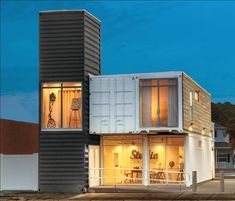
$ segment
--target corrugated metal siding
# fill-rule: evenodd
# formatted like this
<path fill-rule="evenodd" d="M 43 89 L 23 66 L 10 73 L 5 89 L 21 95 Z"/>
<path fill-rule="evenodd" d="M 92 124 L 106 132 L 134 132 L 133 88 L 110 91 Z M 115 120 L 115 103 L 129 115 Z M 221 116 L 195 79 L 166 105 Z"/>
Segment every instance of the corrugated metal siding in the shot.
<path fill-rule="evenodd" d="M 40 132 L 40 144 L 39 167 L 39 187 L 41 192 L 81 192 L 84 187 L 88 187 L 88 155 L 86 147 L 90 144 L 99 144 L 99 136 L 88 136 L 89 120 L 89 84 L 88 73 L 96 74 L 100 74 L 100 63 L 92 63 L 90 65 L 85 65 L 90 58 L 89 51 L 85 51 L 85 46 L 93 47 L 93 51 L 100 57 L 100 46 L 94 41 L 90 41 L 88 45 L 85 37 L 85 27 L 84 23 L 89 16 L 90 28 L 94 27 L 99 27 L 99 21 L 94 18 L 89 14 L 84 11 L 56 11 L 54 12 L 44 12 L 40 14 L 40 82 L 57 81 L 55 82 L 66 81 L 81 81 L 83 86 L 83 103 L 82 108 L 83 116 L 83 131 L 60 131 Z M 97 62 L 99 60 L 93 60 Z"/>
<path fill-rule="evenodd" d="M 46 81 L 62 81 L 83 80 L 84 74 L 84 15 L 82 11 L 80 12 L 55 12 L 41 13 L 40 16 L 40 76 L 41 80 Z"/>
<path fill-rule="evenodd" d="M 90 14 L 85 13 L 84 24 L 85 25 L 84 30 L 84 36 L 85 44 L 84 42 L 85 54 L 85 66 L 86 72 L 91 74 L 98 75 L 101 73 L 100 68 L 100 23 L 89 15 Z"/>
<path fill-rule="evenodd" d="M 47 192 L 68 191 L 72 192 L 76 192 L 81 191 L 84 186 L 83 178 L 84 174 L 84 145 L 84 137 L 83 133 L 69 132 L 42 132 L 40 136 L 40 158 L 39 169 L 40 167 L 39 178 L 40 178 L 39 185 L 40 191 Z"/>

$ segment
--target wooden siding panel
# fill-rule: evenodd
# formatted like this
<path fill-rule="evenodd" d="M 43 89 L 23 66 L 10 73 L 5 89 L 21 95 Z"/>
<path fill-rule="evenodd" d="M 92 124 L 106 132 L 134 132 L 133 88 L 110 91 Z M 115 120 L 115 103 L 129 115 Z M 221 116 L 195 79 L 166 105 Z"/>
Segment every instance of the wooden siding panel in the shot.
<path fill-rule="evenodd" d="M 212 131 L 211 124 L 211 96 L 204 89 L 199 86 L 187 76 L 188 75 L 183 74 L 183 120 L 184 130 L 188 132 L 192 132 L 203 135 L 210 136 L 211 136 L 211 129 Z M 191 121 L 190 116 L 190 92 L 192 92 L 193 98 L 193 118 Z M 200 91 L 199 94 L 199 101 L 195 100 L 195 99 L 194 95 L 195 91 Z"/>

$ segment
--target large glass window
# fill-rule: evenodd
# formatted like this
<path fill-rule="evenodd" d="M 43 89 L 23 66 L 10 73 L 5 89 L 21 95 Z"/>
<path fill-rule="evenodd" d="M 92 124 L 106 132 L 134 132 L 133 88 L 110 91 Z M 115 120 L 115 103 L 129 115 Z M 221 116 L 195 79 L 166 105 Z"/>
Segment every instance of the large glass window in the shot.
<path fill-rule="evenodd" d="M 184 138 L 182 137 L 150 137 L 149 141 L 150 155 L 150 184 L 163 183 L 176 183 L 183 182 L 184 180 Z"/>
<path fill-rule="evenodd" d="M 47 129 L 56 128 L 82 128 L 82 99 L 81 92 L 82 94 L 81 85 L 80 81 L 75 83 L 73 82 L 71 83 L 46 83 L 42 84 L 42 107 L 41 124 L 42 128 L 49 128 Z"/>
<path fill-rule="evenodd" d="M 109 136 L 103 138 L 103 184 L 107 185 L 120 184 L 142 184 L 142 138 L 137 136 L 129 137 L 107 137 Z"/>
<path fill-rule="evenodd" d="M 144 128 L 155 127 L 174 127 L 178 126 L 178 94 L 177 79 L 145 79 L 140 81 L 140 127 Z"/>

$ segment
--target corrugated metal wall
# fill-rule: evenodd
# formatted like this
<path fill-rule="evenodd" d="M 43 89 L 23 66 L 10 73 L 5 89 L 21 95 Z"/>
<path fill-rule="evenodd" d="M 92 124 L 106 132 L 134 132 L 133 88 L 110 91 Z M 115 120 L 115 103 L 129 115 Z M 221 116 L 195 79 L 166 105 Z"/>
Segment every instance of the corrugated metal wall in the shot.
<path fill-rule="evenodd" d="M 39 189 L 43 192 L 80 192 L 83 188 L 88 186 L 88 155 L 86 148 L 88 144 L 99 144 L 99 136 L 91 136 L 88 134 L 89 124 L 89 90 L 88 73 L 100 74 L 100 22 L 90 14 L 84 11 L 55 11 L 51 12 L 44 12 L 40 13 L 40 83 L 53 81 L 57 82 L 70 81 L 82 82 L 83 88 L 83 103 L 82 108 L 83 116 L 83 131 L 40 131 L 39 169 Z"/>

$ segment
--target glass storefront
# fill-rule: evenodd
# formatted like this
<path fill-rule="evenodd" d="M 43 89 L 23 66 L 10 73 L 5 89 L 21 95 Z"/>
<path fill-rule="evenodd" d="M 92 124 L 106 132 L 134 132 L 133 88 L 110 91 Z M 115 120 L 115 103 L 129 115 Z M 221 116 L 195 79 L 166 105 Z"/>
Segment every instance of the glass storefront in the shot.
<path fill-rule="evenodd" d="M 142 136 L 135 136 L 125 137 L 103 137 L 103 169 L 104 167 L 103 174 L 103 185 L 116 184 L 121 184 L 140 183 L 141 185 L 142 179 L 142 170 L 141 172 L 142 166 Z"/>
<path fill-rule="evenodd" d="M 143 141 L 142 136 L 132 135 L 134 136 L 104 136 L 102 143 L 102 156 L 103 160 L 102 167 L 102 185 L 127 184 L 143 184 L 143 149 L 148 149 L 149 153 L 149 179 L 149 184 L 158 184 L 181 183 L 184 181 L 184 137 L 170 137 L 152 136 L 148 137 L 149 145 L 148 147 L 143 147 Z"/>
<path fill-rule="evenodd" d="M 184 138 L 182 137 L 150 137 L 149 139 L 150 157 L 150 184 L 161 183 L 179 183 L 183 181 L 184 181 L 184 172 L 183 174 L 184 168 Z"/>

